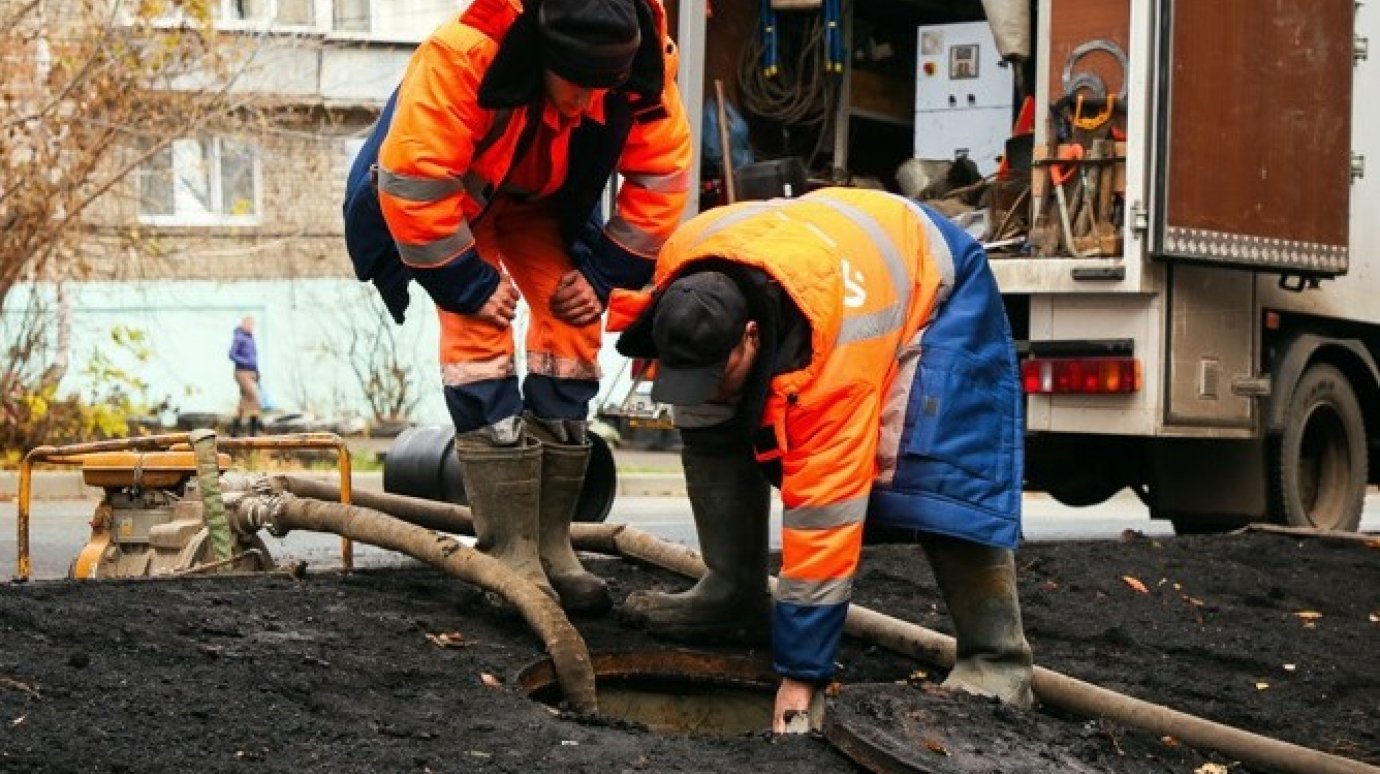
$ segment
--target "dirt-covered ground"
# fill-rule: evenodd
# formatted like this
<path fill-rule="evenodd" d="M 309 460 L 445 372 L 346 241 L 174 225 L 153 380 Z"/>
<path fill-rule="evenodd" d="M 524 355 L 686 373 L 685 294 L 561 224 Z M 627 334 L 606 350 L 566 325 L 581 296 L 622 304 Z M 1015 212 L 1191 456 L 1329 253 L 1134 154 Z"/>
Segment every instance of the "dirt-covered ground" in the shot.
<path fill-rule="evenodd" d="M 639 725 L 557 714 L 515 688 L 517 671 L 543 657 L 540 642 L 519 623 L 491 613 L 479 592 L 423 566 L 353 573 L 87 584 L 58 582 L 0 586 L 0 771 L 313 771 L 804 772 L 852 770 L 853 764 L 821 736 L 777 737 L 762 732 L 719 739 L 654 733 Z M 1226 724 L 1380 765 L 1380 551 L 1372 544 L 1251 535 L 1027 545 L 1018 554 L 1026 627 L 1040 665 Z M 1108 722 L 1048 710 L 1028 715 L 932 691 L 943 671 L 851 640 L 840 655 L 842 690 L 834 700 L 839 716 L 872 716 L 878 726 L 915 724 L 991 739 L 981 771 L 1193 772 L 1211 762 L 1243 771 L 1230 760 Z M 855 595 L 860 604 L 946 632 L 951 630 L 927 566 L 915 548 L 868 548 Z M 591 566 L 609 578 L 619 598 L 640 587 L 681 585 L 670 575 L 615 559 L 596 559 Z M 592 651 L 662 646 L 609 618 L 577 622 Z M 930 746 L 938 770 L 958 759 L 936 742 Z"/>

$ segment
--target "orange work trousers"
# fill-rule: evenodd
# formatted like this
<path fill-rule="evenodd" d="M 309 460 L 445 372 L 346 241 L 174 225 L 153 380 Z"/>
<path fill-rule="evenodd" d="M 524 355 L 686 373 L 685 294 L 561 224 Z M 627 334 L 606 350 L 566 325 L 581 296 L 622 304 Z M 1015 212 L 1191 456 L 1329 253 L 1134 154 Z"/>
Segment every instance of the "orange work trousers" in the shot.
<path fill-rule="evenodd" d="M 526 370 L 530 376 L 597 382 L 600 377 L 598 355 L 602 339 L 602 318 L 577 328 L 560 320 L 550 311 L 549 302 L 563 275 L 575 268 L 565 240 L 561 237 L 554 205 L 548 200 L 528 203 L 500 195 L 476 225 L 472 225 L 480 258 L 512 277 L 528 309 L 525 324 Z M 521 332 L 522 323 L 504 329 L 467 315 L 440 311 L 440 356 L 443 384 L 449 389 L 515 376 L 515 334 Z"/>

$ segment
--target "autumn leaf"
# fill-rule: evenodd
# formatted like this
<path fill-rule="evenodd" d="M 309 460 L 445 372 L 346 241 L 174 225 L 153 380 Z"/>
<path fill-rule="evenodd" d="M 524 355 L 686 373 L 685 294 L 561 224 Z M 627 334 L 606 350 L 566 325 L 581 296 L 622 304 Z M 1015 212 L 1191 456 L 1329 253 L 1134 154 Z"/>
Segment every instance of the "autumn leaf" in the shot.
<path fill-rule="evenodd" d="M 951 754 L 944 745 L 934 740 L 927 739 L 925 742 L 926 746 L 930 751 L 943 756 L 948 756 Z"/>
<path fill-rule="evenodd" d="M 1169 735 L 1161 736 L 1161 743 L 1168 747 L 1178 747 L 1181 743 L 1174 737 Z"/>
<path fill-rule="evenodd" d="M 1193 774 L 1229 774 L 1229 768 L 1222 764 L 1208 762 L 1196 769 Z"/>
<path fill-rule="evenodd" d="M 501 679 L 487 672 L 482 672 L 480 676 L 481 682 L 486 686 L 492 688 L 502 687 L 503 683 Z"/>
<path fill-rule="evenodd" d="M 437 634 L 426 633 L 427 640 L 438 647 L 445 648 L 458 648 L 467 647 L 470 643 L 467 642 L 463 634 L 459 632 L 449 632 L 445 633 Z"/>
<path fill-rule="evenodd" d="M 1148 589 L 1142 581 L 1132 576 L 1127 575 L 1120 578 L 1125 584 L 1137 592 L 1143 594 L 1149 593 Z"/>

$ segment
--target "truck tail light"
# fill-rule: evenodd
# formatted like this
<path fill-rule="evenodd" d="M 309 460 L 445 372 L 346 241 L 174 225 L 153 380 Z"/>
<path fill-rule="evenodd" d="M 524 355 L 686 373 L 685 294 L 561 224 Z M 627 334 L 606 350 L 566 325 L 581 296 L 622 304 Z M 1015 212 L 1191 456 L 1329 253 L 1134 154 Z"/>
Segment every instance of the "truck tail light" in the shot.
<path fill-rule="evenodd" d="M 1090 357 L 1086 358 L 1029 358 L 1022 363 L 1022 382 L 1026 394 L 1125 394 L 1139 391 L 1142 379 L 1142 371 L 1139 359 L 1127 357 Z"/>

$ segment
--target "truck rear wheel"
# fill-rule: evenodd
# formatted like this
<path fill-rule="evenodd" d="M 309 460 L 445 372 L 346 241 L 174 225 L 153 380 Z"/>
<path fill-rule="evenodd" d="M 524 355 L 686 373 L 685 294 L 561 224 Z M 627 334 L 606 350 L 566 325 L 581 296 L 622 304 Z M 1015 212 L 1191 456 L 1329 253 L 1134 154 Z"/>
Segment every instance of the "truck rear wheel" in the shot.
<path fill-rule="evenodd" d="M 1345 375 L 1333 365 L 1317 364 L 1307 369 L 1295 388 L 1288 408 L 1285 426 L 1272 455 L 1273 510 L 1276 519 L 1292 526 L 1351 531 L 1358 529 L 1364 503 L 1368 466 L 1365 423 L 1355 393 Z"/>

